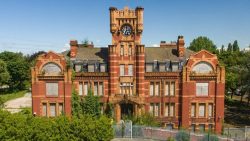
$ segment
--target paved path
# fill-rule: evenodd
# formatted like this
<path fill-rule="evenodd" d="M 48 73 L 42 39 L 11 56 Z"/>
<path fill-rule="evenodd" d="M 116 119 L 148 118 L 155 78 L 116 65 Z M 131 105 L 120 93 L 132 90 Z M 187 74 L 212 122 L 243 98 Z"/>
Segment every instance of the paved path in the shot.
<path fill-rule="evenodd" d="M 131 139 L 127 138 L 117 138 L 110 140 L 113 141 L 155 141 L 151 139 L 145 139 L 135 138 Z"/>
<path fill-rule="evenodd" d="M 31 93 L 29 93 L 31 92 L 27 93 L 23 96 L 25 97 L 18 98 L 11 100 L 8 101 L 4 103 L 5 107 L 5 109 L 12 113 L 14 113 L 18 112 L 22 110 L 22 108 L 31 107 Z"/>

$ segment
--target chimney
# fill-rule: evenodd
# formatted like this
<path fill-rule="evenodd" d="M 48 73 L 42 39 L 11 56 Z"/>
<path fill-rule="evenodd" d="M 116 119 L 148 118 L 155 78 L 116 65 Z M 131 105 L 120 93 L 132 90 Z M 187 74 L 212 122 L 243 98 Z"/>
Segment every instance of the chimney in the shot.
<path fill-rule="evenodd" d="M 75 58 L 77 53 L 78 48 L 78 44 L 77 40 L 71 40 L 70 43 L 70 58 Z"/>
<path fill-rule="evenodd" d="M 160 43 L 160 47 L 163 48 L 172 48 L 176 47 L 176 42 L 170 41 L 172 42 L 168 43 L 165 41 L 161 41 Z"/>
<path fill-rule="evenodd" d="M 182 36 L 178 36 L 177 45 L 178 58 L 179 57 L 184 57 L 185 51 L 185 49 L 184 44 L 185 46 L 184 37 Z"/>

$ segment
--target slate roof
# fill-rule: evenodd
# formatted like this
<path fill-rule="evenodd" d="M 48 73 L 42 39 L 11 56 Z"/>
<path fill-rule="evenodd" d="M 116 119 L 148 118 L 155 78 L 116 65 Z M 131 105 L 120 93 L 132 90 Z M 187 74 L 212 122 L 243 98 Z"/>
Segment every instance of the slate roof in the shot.
<path fill-rule="evenodd" d="M 167 60 L 175 61 L 179 61 L 179 59 L 177 56 L 177 49 L 173 47 L 174 48 L 166 47 L 165 48 L 159 47 L 145 47 L 145 56 L 146 62 L 152 62 L 155 60 L 161 61 L 164 62 Z M 97 60 L 101 63 L 104 62 L 108 62 L 108 49 L 107 47 L 95 48 L 80 47 L 78 50 L 76 57 L 76 60 Z M 185 49 L 185 53 L 184 58 L 188 58 L 190 55 L 194 53 L 194 52 L 188 49 Z"/>

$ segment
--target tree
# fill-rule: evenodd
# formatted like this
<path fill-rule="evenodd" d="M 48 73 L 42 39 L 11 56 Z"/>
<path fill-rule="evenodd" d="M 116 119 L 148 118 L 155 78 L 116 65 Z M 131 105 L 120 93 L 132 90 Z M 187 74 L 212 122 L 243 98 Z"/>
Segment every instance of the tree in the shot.
<path fill-rule="evenodd" d="M 213 42 L 214 41 L 212 41 L 207 37 L 201 36 L 193 40 L 190 44 L 189 49 L 197 52 L 198 51 L 202 50 L 203 49 L 204 49 L 213 53 L 214 53 L 218 52 L 216 51 L 216 47 Z"/>
<path fill-rule="evenodd" d="M 233 49 L 231 48 L 233 48 L 231 43 L 229 43 L 228 46 L 227 50 L 228 52 L 232 52 Z"/>
<path fill-rule="evenodd" d="M 89 90 L 87 96 L 85 96 L 83 100 L 82 105 L 83 114 L 85 114 L 92 115 L 97 117 L 100 116 L 101 112 L 100 111 L 100 107 L 99 98 L 98 96 L 94 96 L 91 90 Z"/>
<path fill-rule="evenodd" d="M 72 114 L 74 116 L 80 116 L 78 115 L 82 114 L 81 99 L 77 92 L 76 93 L 75 89 L 73 89 L 71 100 Z"/>
<path fill-rule="evenodd" d="M 36 52 L 30 55 L 27 55 L 26 58 L 30 65 L 30 66 L 34 66 L 35 64 L 35 62 L 38 56 L 47 52 L 43 51 L 39 51 L 37 52 Z"/>
<path fill-rule="evenodd" d="M 239 51 L 240 50 L 238 44 L 237 40 L 235 40 L 232 46 L 234 52 L 235 51 Z"/>
<path fill-rule="evenodd" d="M 7 84 L 7 83 L 10 78 L 9 74 L 7 70 L 7 66 L 5 62 L 4 61 L 0 59 L 0 86 L 5 85 L 3 84 Z"/>
<path fill-rule="evenodd" d="M 84 39 L 86 40 L 82 41 L 83 47 L 88 47 L 89 42 L 88 39 Z"/>
<path fill-rule="evenodd" d="M 220 52 L 223 53 L 224 51 L 224 45 L 222 45 L 221 50 Z"/>
<path fill-rule="evenodd" d="M 11 90 L 20 90 L 25 89 L 25 83 L 27 83 L 30 79 L 30 68 L 29 64 L 24 57 L 22 53 L 17 53 L 9 52 L 5 51 L 5 52 L 0 53 L 0 59 L 1 59 L 6 62 L 7 66 L 7 69 L 9 73 L 10 77 L 10 78 L 7 84 L 8 84 Z"/>

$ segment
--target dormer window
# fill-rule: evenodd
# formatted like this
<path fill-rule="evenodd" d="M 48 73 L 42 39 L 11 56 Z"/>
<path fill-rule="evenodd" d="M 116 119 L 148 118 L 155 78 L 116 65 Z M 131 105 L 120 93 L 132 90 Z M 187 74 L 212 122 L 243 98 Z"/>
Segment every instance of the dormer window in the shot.
<path fill-rule="evenodd" d="M 165 72 L 166 70 L 166 68 L 165 63 L 159 63 L 159 71 L 161 72 Z"/>
<path fill-rule="evenodd" d="M 80 65 L 75 65 L 75 72 L 80 72 L 82 70 L 82 66 Z"/>
<path fill-rule="evenodd" d="M 100 64 L 100 72 L 106 72 L 106 64 Z"/>
<path fill-rule="evenodd" d="M 94 72 L 95 68 L 94 70 L 95 66 L 94 64 L 88 64 L 88 72 Z"/>
<path fill-rule="evenodd" d="M 158 71 L 158 61 L 156 59 L 153 64 L 153 67 L 154 71 Z"/>
<path fill-rule="evenodd" d="M 146 66 L 146 72 L 152 72 L 153 70 L 153 63 L 147 63 Z"/>
<path fill-rule="evenodd" d="M 172 62 L 172 71 L 178 71 L 179 67 L 179 63 L 177 62 Z"/>

